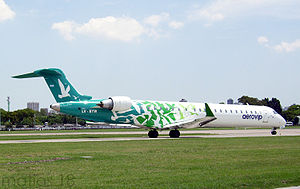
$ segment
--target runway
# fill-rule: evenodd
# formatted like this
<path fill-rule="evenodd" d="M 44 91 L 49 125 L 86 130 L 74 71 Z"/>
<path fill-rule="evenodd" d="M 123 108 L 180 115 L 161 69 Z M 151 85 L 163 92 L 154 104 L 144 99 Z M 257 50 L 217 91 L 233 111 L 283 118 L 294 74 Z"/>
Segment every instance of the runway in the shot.
<path fill-rule="evenodd" d="M 79 132 L 57 133 L 33 133 L 11 134 L 0 134 L 0 136 L 23 136 L 46 135 L 74 135 L 91 134 L 95 135 L 96 134 L 102 135 L 104 134 L 108 135 L 113 134 L 146 134 L 142 137 L 133 137 L 101 138 L 90 138 L 68 139 L 51 139 L 17 140 L 6 140 L 0 141 L 0 144 L 25 143 L 38 143 L 61 142 L 81 142 L 116 141 L 120 141 L 143 140 L 164 140 L 169 139 L 174 140 L 174 138 L 170 138 L 167 136 L 160 136 L 157 138 L 147 138 L 147 131 L 130 131 L 128 132 Z M 278 130 L 278 134 L 276 136 L 272 136 L 269 129 L 250 129 L 246 130 L 189 130 L 181 131 L 181 135 L 179 139 L 182 138 L 222 138 L 245 137 L 270 137 L 291 136 L 300 136 L 300 129 L 286 129 Z M 161 131 L 160 134 L 168 134 L 168 131 Z M 192 134 L 194 135 L 187 135 Z"/>

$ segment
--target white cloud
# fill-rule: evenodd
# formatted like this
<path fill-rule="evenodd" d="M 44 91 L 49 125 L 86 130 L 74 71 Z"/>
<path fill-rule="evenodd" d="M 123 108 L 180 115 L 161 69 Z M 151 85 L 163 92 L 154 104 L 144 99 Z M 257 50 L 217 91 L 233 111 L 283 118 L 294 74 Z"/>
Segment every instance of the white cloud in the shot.
<path fill-rule="evenodd" d="M 261 37 L 258 37 L 257 41 L 259 42 L 257 43 L 264 44 L 268 43 L 268 38 L 264 36 L 259 36 Z"/>
<path fill-rule="evenodd" d="M 9 6 L 3 1 L 5 0 L 0 0 L 0 22 L 3 21 L 7 20 L 12 19 L 15 17 L 15 12 L 11 10 Z"/>
<path fill-rule="evenodd" d="M 73 34 L 72 36 L 73 31 L 76 26 L 76 23 L 72 21 L 65 21 L 63 22 L 55 23 L 52 25 L 52 29 L 57 30 L 58 30 L 61 35 L 67 40 L 73 40 L 74 38 Z"/>
<path fill-rule="evenodd" d="M 171 23 L 170 21 L 168 25 L 170 25 L 168 26 L 174 29 L 178 29 L 183 27 L 184 25 L 184 23 L 182 22 L 175 21 L 171 21 Z"/>
<path fill-rule="evenodd" d="M 300 48 L 300 39 L 299 39 L 295 40 L 296 41 L 290 43 L 286 42 L 281 42 L 280 44 L 276 45 L 273 47 L 276 51 L 281 52 L 290 52 L 294 51 L 299 48 Z"/>
<path fill-rule="evenodd" d="M 158 26 L 161 23 L 170 19 L 168 18 L 170 17 L 168 13 L 162 13 L 158 15 L 152 15 L 148 17 L 147 16 L 144 20 L 144 23 L 148 24 L 154 27 Z"/>
<path fill-rule="evenodd" d="M 236 18 L 251 15 L 266 15 L 278 17 L 296 18 L 300 18 L 300 11 L 299 4 L 300 6 L 300 1 L 290 0 L 216 0 L 210 3 L 205 6 L 200 8 L 196 8 L 188 13 L 188 20 L 203 20 L 211 22 L 221 21 L 229 17 Z"/>
<path fill-rule="evenodd" d="M 89 20 L 89 22 L 77 27 L 75 31 L 82 34 L 89 35 L 97 37 L 103 37 L 111 39 L 119 40 L 124 41 L 131 41 L 137 38 L 142 35 L 145 31 L 144 27 L 136 20 L 132 18 L 128 17 L 120 17 L 118 18 L 110 16 L 109 17 L 99 18 L 93 18 Z"/>
<path fill-rule="evenodd" d="M 110 16 L 109 17 L 99 18 L 91 18 L 87 23 L 81 24 L 71 21 L 67 21 L 55 23 L 52 25 L 52 29 L 58 30 L 61 35 L 67 40 L 71 40 L 75 39 L 74 34 L 80 34 L 100 38 L 105 38 L 124 41 L 128 42 L 138 38 L 140 36 L 146 32 L 144 28 L 139 22 L 132 18 L 126 17 L 118 17 L 120 18 Z"/>
<path fill-rule="evenodd" d="M 290 52 L 294 51 L 299 48 L 300 48 L 300 39 L 298 39 L 293 42 L 287 43 L 289 42 L 284 42 L 284 41 L 277 45 L 271 45 L 269 44 L 269 40 L 266 38 L 268 37 L 260 36 L 257 40 L 259 44 L 263 45 L 268 48 L 270 48 L 277 51 L 278 52 Z"/>
<path fill-rule="evenodd" d="M 133 18 L 129 17 L 115 17 L 111 16 L 100 18 L 91 18 L 88 22 L 81 24 L 71 21 L 66 21 L 54 23 L 52 26 L 52 30 L 56 30 L 67 40 L 73 40 L 78 35 L 84 35 L 92 37 L 109 39 L 122 41 L 127 42 L 137 40 L 138 42 L 141 36 L 147 36 L 152 38 L 157 39 L 161 37 L 168 37 L 168 28 L 178 29 L 183 27 L 184 23 L 176 21 L 169 21 L 170 17 L 168 13 L 162 13 L 158 15 L 153 15 L 145 18 L 142 23 Z"/>

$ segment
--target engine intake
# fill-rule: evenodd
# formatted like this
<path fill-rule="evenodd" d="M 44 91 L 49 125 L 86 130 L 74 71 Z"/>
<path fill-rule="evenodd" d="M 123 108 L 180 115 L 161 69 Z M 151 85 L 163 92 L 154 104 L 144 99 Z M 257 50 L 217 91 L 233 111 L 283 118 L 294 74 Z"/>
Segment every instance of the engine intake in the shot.
<path fill-rule="evenodd" d="M 98 105 L 102 108 L 108 109 L 114 111 L 124 111 L 130 109 L 132 105 L 132 102 L 130 98 L 125 96 L 115 96 L 113 97 L 109 97 L 108 99 L 101 101 Z"/>

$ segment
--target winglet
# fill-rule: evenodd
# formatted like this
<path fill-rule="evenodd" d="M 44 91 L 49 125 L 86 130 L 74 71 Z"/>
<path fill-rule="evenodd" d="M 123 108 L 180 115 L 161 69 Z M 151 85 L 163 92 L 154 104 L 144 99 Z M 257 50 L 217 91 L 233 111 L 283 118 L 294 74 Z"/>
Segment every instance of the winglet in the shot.
<path fill-rule="evenodd" d="M 215 117 L 207 103 L 205 103 L 205 109 L 207 118 L 208 117 Z"/>

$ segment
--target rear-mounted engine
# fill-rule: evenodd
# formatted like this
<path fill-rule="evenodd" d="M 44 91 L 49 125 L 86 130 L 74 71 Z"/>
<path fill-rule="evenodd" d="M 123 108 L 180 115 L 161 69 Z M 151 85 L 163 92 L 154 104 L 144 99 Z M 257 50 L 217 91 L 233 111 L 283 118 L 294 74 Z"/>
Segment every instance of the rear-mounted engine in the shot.
<path fill-rule="evenodd" d="M 130 109 L 132 105 L 132 102 L 130 98 L 125 96 L 115 96 L 113 97 L 109 97 L 108 99 L 101 101 L 98 105 L 102 108 L 108 109 L 114 111 L 124 111 Z"/>

